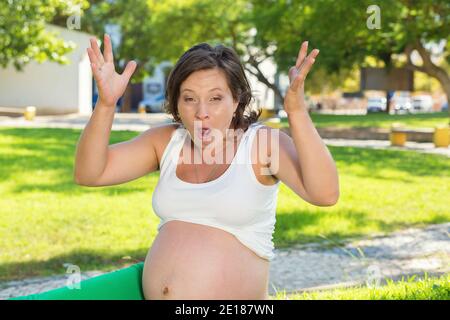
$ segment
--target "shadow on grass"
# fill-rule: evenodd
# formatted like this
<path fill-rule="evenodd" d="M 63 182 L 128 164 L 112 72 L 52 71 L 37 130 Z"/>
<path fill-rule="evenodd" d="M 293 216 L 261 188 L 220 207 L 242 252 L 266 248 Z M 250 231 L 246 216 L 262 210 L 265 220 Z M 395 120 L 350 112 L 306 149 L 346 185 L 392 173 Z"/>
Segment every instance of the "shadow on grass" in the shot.
<path fill-rule="evenodd" d="M 309 227 L 322 224 L 321 220 L 326 219 L 328 214 L 327 212 L 319 212 L 295 210 L 288 213 L 277 213 L 277 218 L 276 227 L 274 235 L 275 248 L 287 248 L 299 244 L 315 243 L 326 248 L 330 248 L 340 246 L 350 241 L 364 239 L 370 237 L 367 233 L 367 231 L 363 232 L 344 230 L 340 232 L 329 232 L 324 234 L 310 235 L 305 232 Z M 437 215 L 425 221 L 414 223 L 391 222 L 387 223 L 381 219 L 375 219 L 364 212 L 352 210 L 347 210 L 344 212 L 339 212 L 339 216 L 351 225 L 358 225 L 358 230 L 364 230 L 365 227 L 372 227 L 380 233 L 389 233 L 412 227 L 425 227 L 434 224 L 444 223 L 448 222 L 448 217 L 444 215 Z"/>
<path fill-rule="evenodd" d="M 87 191 L 90 193 L 94 192 L 103 194 L 104 195 L 117 195 L 133 193 L 138 192 L 147 192 L 150 188 L 147 186 L 142 186 L 140 187 L 136 185 L 128 185 L 129 187 L 123 185 L 100 187 L 89 187 L 76 185 L 75 183 L 68 181 L 55 184 L 57 183 L 49 184 L 21 184 L 11 190 L 14 193 L 25 193 L 38 191 L 43 192 L 61 193 L 82 194 Z"/>
<path fill-rule="evenodd" d="M 73 264 L 79 267 L 82 273 L 95 270 L 105 272 L 112 271 L 133 264 L 144 261 L 147 251 L 151 247 L 125 251 L 121 253 L 108 254 L 103 251 L 86 250 L 86 249 L 73 251 L 66 254 L 55 256 L 47 260 L 34 260 L 23 262 L 16 262 L 0 264 L 0 282 L 18 280 L 32 277 L 61 276 L 67 275 L 66 270 L 65 263 Z"/>
<path fill-rule="evenodd" d="M 51 128 L 7 128 L 9 129 L 2 128 L 0 131 L 0 139 L 3 137 L 12 137 L 14 141 L 8 147 L 15 150 L 9 154 L 3 150 L 0 160 L 0 180 L 15 179 L 16 175 L 26 173 L 32 175 L 38 172 L 44 176 L 47 172 L 59 178 L 52 183 L 37 183 L 29 184 L 17 182 L 11 192 L 16 193 L 26 193 L 31 191 L 35 191 L 71 193 L 82 193 L 88 189 L 91 191 L 100 192 L 103 194 L 124 194 L 134 192 L 139 192 L 148 190 L 148 188 L 127 185 L 123 185 L 100 187 L 86 187 L 75 184 L 73 180 L 73 173 L 76 145 L 82 130 Z M 139 134 L 128 131 L 114 131 L 111 133 L 110 144 L 128 140 Z M 159 176 L 158 171 L 149 175 L 150 177 L 155 178 Z M 5 145 L 0 145 L 0 151 Z"/>
<path fill-rule="evenodd" d="M 79 266 L 82 272 L 96 270 L 108 272 L 136 263 L 144 261 L 151 244 L 149 246 L 125 251 L 119 254 L 115 253 L 110 254 L 102 250 L 97 251 L 85 249 L 75 250 L 66 254 L 55 256 L 47 260 L 35 260 L 23 262 L 16 262 L 0 264 L 0 281 L 20 280 L 25 278 L 58 275 L 66 275 L 66 269 L 62 264 L 67 263 Z M 302 231 L 311 226 L 320 224 L 320 220 L 325 218 L 326 213 L 321 213 L 297 210 L 287 214 L 278 214 L 274 241 L 276 249 L 286 248 L 298 244 L 315 243 L 320 245 L 323 249 L 341 246 L 351 240 L 356 240 L 368 237 L 366 233 L 333 232 L 324 234 L 325 238 L 318 235 L 312 236 L 302 234 Z M 437 216 L 422 224 L 386 223 L 380 220 L 368 219 L 366 213 L 354 211 L 342 212 L 350 222 L 363 227 L 369 224 L 376 224 L 381 231 L 388 233 L 408 227 L 421 227 L 433 224 L 448 222 L 447 216 Z M 123 259 L 128 256 L 132 259 Z"/>
<path fill-rule="evenodd" d="M 0 132 L 0 137 L 12 137 L 14 142 L 10 145 L 14 151 L 11 155 L 4 151 L 0 160 L 0 180 L 6 180 L 12 178 L 18 173 L 27 172 L 31 175 L 37 172 L 56 172 L 60 179 L 52 185 L 23 185 L 19 184 L 13 192 L 24 192 L 41 188 L 45 190 L 54 192 L 81 191 L 80 187 L 73 182 L 73 170 L 76 146 L 81 130 L 50 128 L 28 128 L 24 129 L 10 128 L 2 128 Z M 338 166 L 345 170 L 352 170 L 352 168 L 345 168 L 351 165 L 359 165 L 358 172 L 349 172 L 357 176 L 376 178 L 387 180 L 392 178 L 382 172 L 387 169 L 395 170 L 406 173 L 412 177 L 431 176 L 446 177 L 450 176 L 450 163 L 447 157 L 439 155 L 425 154 L 412 151 L 381 150 L 375 149 L 351 147 L 340 147 L 328 146 L 330 151 Z M 114 131 L 111 134 L 110 144 L 128 140 L 139 133 Z M 136 191 L 135 187 L 126 189 L 121 186 L 116 189 L 121 193 Z M 0 151 L 5 146 L 0 144 Z M 157 177 L 160 173 L 153 173 Z M 406 183 L 410 181 L 403 178 Z"/>
<path fill-rule="evenodd" d="M 413 177 L 421 177 L 425 176 L 432 177 L 450 177 L 450 163 L 449 158 L 442 155 L 426 154 L 413 151 L 403 151 L 349 147 L 343 147 L 327 146 L 336 162 L 337 166 L 347 170 L 350 174 L 364 178 L 377 178 L 385 180 L 390 180 L 389 176 L 383 173 L 384 170 L 393 170 L 405 173 Z M 347 169 L 347 165 L 357 165 L 361 168 L 356 172 L 352 172 L 351 168 Z M 400 181 L 396 177 L 394 181 Z M 409 179 L 403 179 L 409 182 Z"/>

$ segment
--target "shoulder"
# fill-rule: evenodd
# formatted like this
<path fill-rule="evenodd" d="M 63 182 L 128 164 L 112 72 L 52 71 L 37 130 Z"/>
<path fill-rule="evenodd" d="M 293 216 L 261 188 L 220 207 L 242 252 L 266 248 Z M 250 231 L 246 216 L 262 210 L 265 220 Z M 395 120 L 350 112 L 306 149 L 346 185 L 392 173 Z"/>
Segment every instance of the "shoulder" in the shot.
<path fill-rule="evenodd" d="M 178 128 L 181 128 L 181 125 L 177 123 L 166 123 L 164 124 L 158 125 L 151 128 L 147 129 L 144 133 L 151 142 L 154 148 L 159 162 L 166 147 L 170 141 L 171 137 Z"/>
<path fill-rule="evenodd" d="M 258 151 L 263 148 L 267 151 L 267 155 L 270 156 L 271 154 L 271 150 L 275 150 L 285 145 L 291 138 L 286 132 L 279 128 L 274 128 L 263 124 L 257 127 L 255 135 L 255 139 L 257 142 Z"/>
<path fill-rule="evenodd" d="M 144 133 L 146 136 L 159 139 L 157 140 L 159 141 L 164 140 L 171 137 L 172 133 L 177 129 L 181 127 L 180 124 L 176 123 L 166 123 L 164 124 L 157 125 L 146 130 Z"/>

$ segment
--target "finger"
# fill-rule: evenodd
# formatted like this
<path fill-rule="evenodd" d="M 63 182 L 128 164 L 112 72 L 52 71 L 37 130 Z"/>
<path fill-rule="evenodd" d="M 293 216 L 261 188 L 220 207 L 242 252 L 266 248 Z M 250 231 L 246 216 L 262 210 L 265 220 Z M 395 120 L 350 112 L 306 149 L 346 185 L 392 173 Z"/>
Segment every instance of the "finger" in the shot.
<path fill-rule="evenodd" d="M 290 81 L 291 84 L 296 77 L 297 77 L 298 73 L 298 69 L 294 66 L 290 68 L 288 72 L 288 76 Z"/>
<path fill-rule="evenodd" d="M 303 64 L 302 65 L 298 71 L 300 74 L 304 68 L 305 63 L 306 63 L 311 59 L 315 59 L 319 53 L 321 51 L 317 49 L 314 49 L 304 60 Z"/>
<path fill-rule="evenodd" d="M 97 64 L 93 63 L 91 63 L 91 67 L 95 80 L 98 82 L 100 78 L 99 67 Z"/>
<path fill-rule="evenodd" d="M 95 64 L 99 65 L 99 61 L 98 61 L 97 57 L 93 51 L 92 48 L 87 48 L 87 52 L 91 63 L 95 63 Z"/>
<path fill-rule="evenodd" d="M 298 76 L 294 81 L 293 88 L 296 89 L 304 82 L 311 68 L 315 61 L 316 56 L 317 57 L 319 50 L 315 49 L 305 60 L 304 64 L 302 67 Z"/>
<path fill-rule="evenodd" d="M 111 38 L 108 36 L 110 35 L 105 34 L 104 37 L 104 56 L 105 62 L 113 62 L 113 56 Z"/>
<path fill-rule="evenodd" d="M 301 76 L 297 76 L 293 81 L 290 87 L 293 91 L 297 91 L 303 81 L 300 77 Z"/>
<path fill-rule="evenodd" d="M 122 74 L 122 75 L 126 77 L 127 81 L 130 79 L 136 68 L 137 64 L 135 61 L 131 61 L 129 62 L 128 62 L 125 69 Z"/>
<path fill-rule="evenodd" d="M 315 59 L 306 58 L 304 65 L 301 72 L 299 74 L 295 80 L 293 86 L 294 90 L 297 90 L 305 80 L 308 73 L 312 66 L 315 61 Z"/>
<path fill-rule="evenodd" d="M 308 41 L 304 41 L 302 44 L 300 49 L 298 55 L 297 59 L 296 64 L 297 69 L 299 69 L 303 62 L 306 56 L 308 47 Z"/>
<path fill-rule="evenodd" d="M 94 53 L 97 58 L 97 59 L 100 64 L 100 65 L 104 64 L 104 59 L 99 47 L 95 38 L 91 38 L 90 40 L 91 44 L 91 47 Z"/>

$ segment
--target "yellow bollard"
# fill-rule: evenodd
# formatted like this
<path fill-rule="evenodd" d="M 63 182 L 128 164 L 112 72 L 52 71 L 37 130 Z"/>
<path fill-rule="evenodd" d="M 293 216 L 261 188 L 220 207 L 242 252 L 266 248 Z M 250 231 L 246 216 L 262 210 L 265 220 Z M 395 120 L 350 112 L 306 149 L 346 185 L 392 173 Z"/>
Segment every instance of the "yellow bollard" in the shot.
<path fill-rule="evenodd" d="M 264 125 L 274 128 L 281 128 L 283 127 L 279 118 L 271 118 L 263 122 Z"/>
<path fill-rule="evenodd" d="M 396 146 L 404 146 L 404 145 L 406 141 L 406 133 L 402 132 L 391 132 L 390 135 L 390 139 L 391 145 Z"/>
<path fill-rule="evenodd" d="M 396 122 L 391 125 L 390 140 L 392 146 L 404 146 L 407 137 L 406 136 L 406 132 L 396 131 L 396 129 L 401 129 L 403 128 L 403 124 L 398 122 Z"/>
<path fill-rule="evenodd" d="M 441 125 L 443 126 L 436 126 L 435 129 L 433 136 L 433 140 L 435 147 L 448 147 L 450 144 L 450 127 L 445 125 Z"/>
<path fill-rule="evenodd" d="M 146 113 L 145 105 L 141 104 L 139 104 L 138 109 L 138 113 Z"/>
<path fill-rule="evenodd" d="M 24 114 L 25 119 L 30 121 L 34 120 L 34 119 L 36 112 L 36 107 L 32 106 L 27 106 L 29 107 L 26 107 Z"/>
<path fill-rule="evenodd" d="M 268 119 L 274 116 L 275 116 L 275 110 L 273 109 L 262 108 L 262 112 L 260 116 L 260 118 L 264 120 L 264 119 Z"/>

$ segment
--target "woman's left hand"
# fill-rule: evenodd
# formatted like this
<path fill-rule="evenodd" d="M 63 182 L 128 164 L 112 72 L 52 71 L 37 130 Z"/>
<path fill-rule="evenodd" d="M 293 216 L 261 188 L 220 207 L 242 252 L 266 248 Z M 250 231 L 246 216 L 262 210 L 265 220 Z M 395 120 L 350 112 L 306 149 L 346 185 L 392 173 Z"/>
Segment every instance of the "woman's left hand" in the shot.
<path fill-rule="evenodd" d="M 317 49 L 312 50 L 310 54 L 307 57 L 308 45 L 308 40 L 302 43 L 295 66 L 291 67 L 289 71 L 289 75 L 290 85 L 285 95 L 284 100 L 284 109 L 288 115 L 296 112 L 301 111 L 307 112 L 307 108 L 304 96 L 304 83 L 307 75 L 315 61 L 315 58 L 319 55 L 319 50 Z"/>

